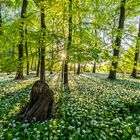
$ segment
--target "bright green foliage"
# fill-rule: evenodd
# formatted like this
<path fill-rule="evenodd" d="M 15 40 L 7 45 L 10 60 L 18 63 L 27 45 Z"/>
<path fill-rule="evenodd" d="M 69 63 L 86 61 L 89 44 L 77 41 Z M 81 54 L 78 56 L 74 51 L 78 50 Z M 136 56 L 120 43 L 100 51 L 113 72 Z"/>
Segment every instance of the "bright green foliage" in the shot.
<path fill-rule="evenodd" d="M 129 72 L 131 72 L 133 68 L 134 61 L 134 57 L 135 49 L 136 48 L 130 47 L 125 53 L 122 57 L 118 68 L 120 72 L 121 71 L 122 72 L 123 70 L 124 73 Z"/>
<path fill-rule="evenodd" d="M 101 61 L 112 60 L 111 53 L 112 53 L 112 49 L 115 45 L 114 43 L 117 32 L 117 28 L 119 13 L 120 0 L 105 0 L 107 1 L 99 0 L 92 1 L 88 0 L 83 1 L 81 0 L 75 0 L 72 5 L 72 27 L 73 29 L 71 46 L 68 51 L 69 51 L 69 63 L 93 63 L 93 61 L 99 62 Z M 50 69 L 49 68 L 53 61 L 54 67 L 59 67 L 61 60 L 61 54 L 66 46 L 68 39 L 68 21 L 69 15 L 68 4 L 69 6 L 68 0 L 48 0 L 50 1 L 42 0 L 29 0 L 28 4 L 27 13 L 24 20 L 26 27 L 27 25 L 28 33 L 23 42 L 27 41 L 28 43 L 29 59 L 30 63 L 35 62 L 32 64 L 35 71 L 37 65 L 38 59 L 38 48 L 40 48 L 40 40 L 42 31 L 40 27 L 40 9 L 41 5 L 45 6 L 46 14 L 46 36 L 44 40 L 46 44 L 46 69 Z M 0 52 L 0 71 L 6 72 L 11 71 L 16 71 L 18 64 L 17 52 L 18 45 L 20 38 L 19 29 L 21 21 L 20 16 L 20 12 L 22 1 L 16 0 L 8 0 L 3 2 L 1 7 L 2 13 L 2 26 L 3 34 L 0 35 L 0 45 L 1 43 Z M 139 14 L 140 9 L 139 8 L 140 2 L 136 0 L 130 0 L 126 2 L 126 16 L 125 29 L 123 35 L 121 51 L 122 53 L 124 45 L 131 46 L 124 42 L 130 42 L 130 41 L 134 44 L 137 31 L 136 26 L 138 22 L 137 17 Z M 25 54 L 23 58 L 24 64 L 24 71 L 26 67 L 26 57 Z M 52 52 L 54 57 L 49 57 L 53 55 Z M 95 32 L 96 29 L 97 35 Z"/>

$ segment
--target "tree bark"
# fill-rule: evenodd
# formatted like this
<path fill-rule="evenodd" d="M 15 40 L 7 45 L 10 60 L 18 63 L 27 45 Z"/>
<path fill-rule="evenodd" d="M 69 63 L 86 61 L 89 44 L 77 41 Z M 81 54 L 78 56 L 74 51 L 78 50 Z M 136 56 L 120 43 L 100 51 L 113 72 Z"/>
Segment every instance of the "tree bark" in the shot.
<path fill-rule="evenodd" d="M 33 72 L 33 65 L 34 59 L 34 55 L 32 55 L 31 60 L 31 66 L 30 68 Z"/>
<path fill-rule="evenodd" d="M 41 81 L 45 81 L 45 42 L 44 44 L 45 38 L 45 31 L 46 27 L 45 22 L 45 10 L 43 6 L 41 9 L 41 23 L 42 33 L 43 31 L 42 36 L 41 44 L 42 48 L 41 46 L 40 50 L 41 57 L 40 62 L 40 79 Z"/>
<path fill-rule="evenodd" d="M 64 65 L 64 85 L 67 85 L 68 83 L 68 62 L 69 61 L 65 60 Z"/>
<path fill-rule="evenodd" d="M 124 28 L 125 14 L 125 0 L 123 0 L 121 1 L 120 14 L 119 21 L 118 32 L 115 43 L 115 48 L 113 50 L 113 57 L 117 60 L 113 60 L 111 66 L 109 74 L 108 79 L 114 80 L 116 79 L 116 75 L 118 64 L 119 55 L 119 51 L 121 44 L 122 32 Z"/>
<path fill-rule="evenodd" d="M 50 69 L 50 74 L 53 74 L 53 64 L 54 52 L 53 46 L 52 45 L 51 52 L 51 56 Z"/>
<path fill-rule="evenodd" d="M 24 26 L 24 22 L 22 21 L 20 27 L 20 34 L 21 38 L 18 46 L 19 57 L 19 61 L 18 68 L 15 79 L 23 79 L 24 78 L 23 73 L 23 47 L 24 33 L 24 28 L 23 30 Z M 22 4 L 21 15 L 21 19 L 23 20 L 25 17 L 27 7 L 28 3 L 28 1 L 27 0 L 23 0 Z"/>
<path fill-rule="evenodd" d="M 38 58 L 37 71 L 36 76 L 39 76 L 40 68 L 40 47 L 38 50 Z"/>
<path fill-rule="evenodd" d="M 24 120 L 28 120 L 30 123 L 35 117 L 36 121 L 40 121 L 41 122 L 47 119 L 53 118 L 57 117 L 55 116 L 54 99 L 54 92 L 49 88 L 48 84 L 42 81 L 36 81 L 33 86 L 31 92 L 30 96 L 30 100 L 28 104 L 24 107 L 21 109 L 20 113 L 22 117 Z"/>
<path fill-rule="evenodd" d="M 134 58 L 134 62 L 133 71 L 132 70 L 131 76 L 135 78 L 137 77 L 137 67 L 139 55 L 139 51 L 140 47 L 139 49 L 140 42 L 139 44 L 140 38 L 140 18 L 139 21 L 139 28 L 138 37 L 136 45 L 136 49 Z"/>
<path fill-rule="evenodd" d="M 94 62 L 93 67 L 93 71 L 91 72 L 95 73 L 96 71 L 96 62 Z"/>
<path fill-rule="evenodd" d="M 74 76 L 76 73 L 76 67 L 74 62 Z"/>
<path fill-rule="evenodd" d="M 97 48 L 97 36 L 98 38 L 97 30 L 95 28 L 95 48 Z M 92 73 L 95 73 L 96 71 L 96 62 L 94 61 Z"/>
<path fill-rule="evenodd" d="M 77 75 L 81 74 L 80 73 L 80 64 L 78 63 Z"/>
<path fill-rule="evenodd" d="M 37 68 L 37 64 L 36 59 L 35 57 L 34 67 L 35 71 Z"/>
<path fill-rule="evenodd" d="M 28 49 L 27 36 L 27 26 L 26 24 L 25 31 L 26 39 L 25 44 L 26 58 L 26 74 L 29 75 L 29 60 Z"/>
<path fill-rule="evenodd" d="M 69 56 L 68 51 L 71 46 L 72 42 L 72 0 L 69 0 L 69 28 L 68 43 L 66 49 L 66 56 L 67 54 L 64 66 L 64 85 L 67 85 L 68 83 L 68 62 Z"/>
<path fill-rule="evenodd" d="M 54 57 L 54 49 L 53 45 L 51 45 L 51 53 L 50 66 L 50 74 L 53 74 L 53 70 L 54 60 L 53 61 Z M 52 31 L 55 32 L 55 19 L 53 17 L 52 22 L 52 26 L 53 24 Z M 54 43 L 52 40 L 52 44 Z"/>
<path fill-rule="evenodd" d="M 64 61 L 62 61 L 62 74 L 61 72 L 62 76 L 61 75 L 62 78 L 62 82 L 64 78 Z"/>
<path fill-rule="evenodd" d="M 84 66 L 84 70 L 82 71 L 86 72 L 86 63 Z"/>

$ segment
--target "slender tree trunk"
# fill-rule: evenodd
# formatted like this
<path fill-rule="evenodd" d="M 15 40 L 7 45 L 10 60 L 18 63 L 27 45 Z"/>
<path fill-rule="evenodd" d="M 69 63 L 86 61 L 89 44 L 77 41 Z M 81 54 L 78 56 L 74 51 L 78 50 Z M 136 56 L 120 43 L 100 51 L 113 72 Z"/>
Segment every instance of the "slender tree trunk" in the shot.
<path fill-rule="evenodd" d="M 121 1 L 120 14 L 119 21 L 118 32 L 115 43 L 115 48 L 113 50 L 113 56 L 115 59 L 114 61 L 113 59 L 111 66 L 108 78 L 109 79 L 115 80 L 116 79 L 116 75 L 118 64 L 119 52 L 121 44 L 122 32 L 124 28 L 125 14 L 125 0 L 123 0 Z"/>
<path fill-rule="evenodd" d="M 77 75 L 81 74 L 80 73 L 80 64 L 78 64 Z"/>
<path fill-rule="evenodd" d="M 34 56 L 33 54 L 31 61 L 31 69 L 33 72 L 33 64 L 34 60 Z"/>
<path fill-rule="evenodd" d="M 76 67 L 74 62 L 74 76 L 76 73 Z"/>
<path fill-rule="evenodd" d="M 64 61 L 62 61 L 62 81 L 63 83 L 64 75 Z"/>
<path fill-rule="evenodd" d="M 91 72 L 95 73 L 96 71 L 96 62 L 94 62 L 93 67 L 93 71 Z"/>
<path fill-rule="evenodd" d="M 40 47 L 38 50 L 38 59 L 37 70 L 37 74 L 35 75 L 39 76 L 40 68 Z"/>
<path fill-rule="evenodd" d="M 65 60 L 64 65 L 64 85 L 67 85 L 68 83 L 68 60 Z"/>
<path fill-rule="evenodd" d="M 98 38 L 97 30 L 95 28 L 95 48 L 97 48 L 97 36 Z M 96 71 L 96 62 L 94 60 L 93 68 L 92 72 L 95 73 Z"/>
<path fill-rule="evenodd" d="M 51 59 L 50 70 L 50 74 L 53 74 L 53 70 L 52 72 L 53 68 L 53 58 L 54 56 L 53 47 L 52 45 L 51 55 Z"/>
<path fill-rule="evenodd" d="M 66 50 L 67 57 L 66 58 L 64 66 L 64 85 L 67 85 L 68 83 L 68 60 L 69 58 L 68 51 L 71 46 L 72 42 L 72 0 L 69 0 L 69 31 L 68 40 L 68 44 Z"/>
<path fill-rule="evenodd" d="M 45 10 L 43 6 L 41 9 L 41 26 L 43 34 L 42 35 L 42 41 L 41 39 L 42 43 L 41 41 L 42 46 L 40 50 L 41 57 L 40 68 L 40 79 L 41 81 L 45 81 L 45 42 L 44 44 L 45 38 L 45 31 L 46 27 L 45 22 Z"/>
<path fill-rule="evenodd" d="M 26 74 L 29 75 L 29 61 L 28 48 L 28 46 L 27 39 L 26 38 L 25 46 L 26 56 L 26 64 L 27 62 L 26 67 Z M 27 38 L 27 25 L 26 25 L 25 29 L 25 33 L 26 37 Z"/>
<path fill-rule="evenodd" d="M 86 71 L 86 65 L 85 63 L 83 70 L 85 73 Z"/>
<path fill-rule="evenodd" d="M 37 68 L 37 64 L 35 59 L 34 66 L 35 67 L 34 70 L 38 69 Z"/>
<path fill-rule="evenodd" d="M 51 56 L 50 69 L 50 74 L 53 74 L 53 66 L 54 62 L 53 64 L 54 54 L 54 50 L 53 45 L 51 45 Z M 55 19 L 53 17 L 52 22 L 52 26 L 53 24 L 52 31 L 55 32 L 55 24 L 54 26 L 55 22 Z M 52 44 L 54 43 L 52 40 Z"/>
<path fill-rule="evenodd" d="M 84 66 L 84 73 L 86 70 L 86 63 Z"/>
<path fill-rule="evenodd" d="M 138 37 L 136 45 L 136 49 L 134 58 L 134 62 L 133 71 L 132 70 L 131 76 L 135 78 L 137 77 L 137 67 L 139 55 L 139 51 L 140 47 L 139 49 L 140 42 L 139 44 L 140 38 L 140 18 L 139 21 L 139 28 Z"/>
<path fill-rule="evenodd" d="M 18 68 L 15 79 L 23 79 L 24 78 L 23 73 L 23 46 L 24 32 L 24 28 L 23 30 L 24 26 L 24 22 L 22 20 L 20 27 L 20 34 L 21 38 L 18 46 L 19 57 L 19 61 Z M 21 19 L 24 19 L 25 17 L 27 7 L 28 3 L 28 1 L 27 0 L 23 0 L 22 4 L 21 15 Z"/>

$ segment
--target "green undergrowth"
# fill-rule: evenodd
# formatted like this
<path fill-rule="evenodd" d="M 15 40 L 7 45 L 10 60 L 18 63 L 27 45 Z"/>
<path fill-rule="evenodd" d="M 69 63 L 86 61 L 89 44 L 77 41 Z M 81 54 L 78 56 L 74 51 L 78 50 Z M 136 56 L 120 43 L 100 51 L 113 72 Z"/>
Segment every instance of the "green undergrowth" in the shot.
<path fill-rule="evenodd" d="M 9 140 L 64 140 L 140 140 L 140 85 L 140 80 L 128 78 L 129 79 L 120 79 L 115 81 L 105 80 L 107 75 L 99 74 L 94 74 L 84 73 L 79 76 L 75 75 L 69 75 L 69 87 L 62 87 L 61 79 L 60 75 L 55 73 L 55 74 L 46 76 L 46 81 L 49 85 L 55 92 L 55 105 L 57 118 L 54 120 L 48 120 L 42 123 L 34 122 L 30 124 L 27 122 L 22 122 L 18 114 L 21 107 L 25 105 L 28 101 L 32 85 L 38 78 L 33 76 L 25 78 L 25 80 L 16 80 L 12 79 L 5 80 L 0 82 L 0 139 Z"/>

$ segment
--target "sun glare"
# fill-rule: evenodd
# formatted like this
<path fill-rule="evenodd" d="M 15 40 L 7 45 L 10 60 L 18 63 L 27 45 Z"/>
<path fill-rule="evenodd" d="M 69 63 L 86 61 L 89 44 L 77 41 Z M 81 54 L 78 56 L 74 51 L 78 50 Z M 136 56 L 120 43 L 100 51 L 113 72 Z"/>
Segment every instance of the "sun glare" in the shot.
<path fill-rule="evenodd" d="M 61 55 L 61 59 L 64 60 L 66 59 L 66 53 L 63 52 Z"/>

